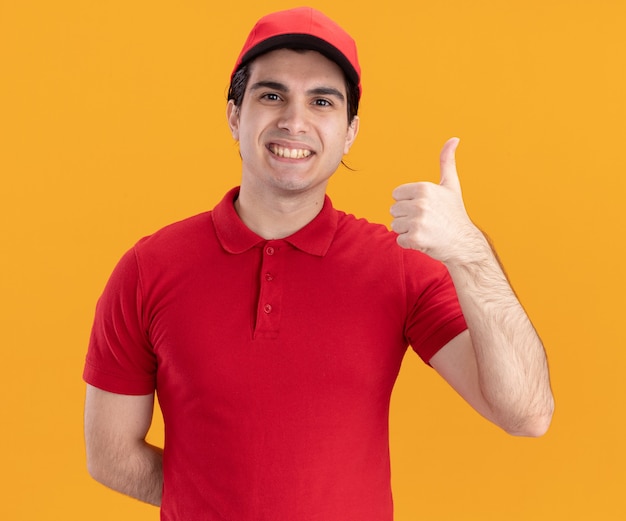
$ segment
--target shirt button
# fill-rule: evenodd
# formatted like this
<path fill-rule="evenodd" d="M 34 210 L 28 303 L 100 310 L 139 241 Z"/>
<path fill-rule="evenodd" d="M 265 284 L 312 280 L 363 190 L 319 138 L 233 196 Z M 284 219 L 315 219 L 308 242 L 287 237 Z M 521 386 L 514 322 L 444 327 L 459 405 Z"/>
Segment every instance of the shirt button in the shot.
<path fill-rule="evenodd" d="M 274 278 L 270 273 L 266 273 L 265 276 L 265 280 L 268 281 L 268 282 L 273 280 Z"/>
<path fill-rule="evenodd" d="M 272 255 L 276 252 L 275 251 L 273 247 L 269 246 L 268 246 L 265 251 L 266 251 L 266 254 L 271 256 Z"/>
<path fill-rule="evenodd" d="M 272 306 L 269 304 L 265 304 L 263 309 L 266 314 L 272 313 L 271 312 L 272 310 Z"/>

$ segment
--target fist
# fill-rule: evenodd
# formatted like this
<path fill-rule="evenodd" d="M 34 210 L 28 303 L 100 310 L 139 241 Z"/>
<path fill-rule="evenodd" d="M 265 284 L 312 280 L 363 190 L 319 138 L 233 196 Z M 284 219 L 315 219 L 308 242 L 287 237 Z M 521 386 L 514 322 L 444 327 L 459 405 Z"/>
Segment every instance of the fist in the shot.
<path fill-rule="evenodd" d="M 390 211 L 394 219 L 391 224 L 392 230 L 398 234 L 397 241 L 400 246 L 421 251 L 438 260 L 445 262 L 464 257 L 464 252 L 480 233 L 470 220 L 465 208 L 456 167 L 455 152 L 459 142 L 459 138 L 451 138 L 445 143 L 440 156 L 440 183 L 419 182 L 400 185 L 392 193 L 395 202 Z"/>

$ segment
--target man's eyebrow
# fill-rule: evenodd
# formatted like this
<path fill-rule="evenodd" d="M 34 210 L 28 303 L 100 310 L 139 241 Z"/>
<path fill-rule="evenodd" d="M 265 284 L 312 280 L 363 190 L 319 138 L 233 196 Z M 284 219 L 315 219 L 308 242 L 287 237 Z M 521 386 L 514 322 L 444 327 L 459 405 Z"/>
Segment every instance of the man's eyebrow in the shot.
<path fill-rule="evenodd" d="M 345 97 L 342 92 L 337 89 L 333 87 L 319 87 L 311 89 L 306 92 L 310 95 L 331 96 L 336 98 L 341 101 L 345 101 Z"/>
<path fill-rule="evenodd" d="M 289 91 L 288 87 L 284 84 L 279 82 L 265 80 L 267 81 L 260 81 L 255 83 L 250 86 L 251 91 L 267 88 L 281 92 L 287 92 Z"/>

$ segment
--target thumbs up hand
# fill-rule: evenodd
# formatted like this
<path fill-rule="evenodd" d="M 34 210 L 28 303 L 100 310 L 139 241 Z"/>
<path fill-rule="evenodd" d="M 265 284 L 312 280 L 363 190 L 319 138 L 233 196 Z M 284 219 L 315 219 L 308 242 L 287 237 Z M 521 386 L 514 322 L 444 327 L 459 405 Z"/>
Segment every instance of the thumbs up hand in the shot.
<path fill-rule="evenodd" d="M 466 212 L 462 196 L 461 187 L 456 168 L 455 152 L 459 142 L 459 138 L 451 138 L 445 143 L 440 156 L 440 183 L 419 182 L 401 185 L 394 190 L 392 195 L 396 202 L 389 211 L 394 218 L 390 228 L 398 234 L 397 242 L 400 246 L 421 251 L 438 260 L 445 262 L 464 261 L 477 239 L 484 243 L 484 236 L 472 222 Z"/>

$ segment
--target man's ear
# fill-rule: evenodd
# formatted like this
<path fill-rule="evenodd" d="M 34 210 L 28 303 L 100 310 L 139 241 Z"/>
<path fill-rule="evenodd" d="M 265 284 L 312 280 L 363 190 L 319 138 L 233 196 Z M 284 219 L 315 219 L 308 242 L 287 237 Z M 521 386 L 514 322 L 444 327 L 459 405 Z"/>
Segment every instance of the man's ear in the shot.
<path fill-rule="evenodd" d="M 239 108 L 235 105 L 233 100 L 229 100 L 227 106 L 227 118 L 229 127 L 232 135 L 235 140 L 239 142 Z"/>
<path fill-rule="evenodd" d="M 348 153 L 351 147 L 355 140 L 358 133 L 360 120 L 358 116 L 354 116 L 354 117 L 348 128 L 344 148 L 344 155 Z"/>

